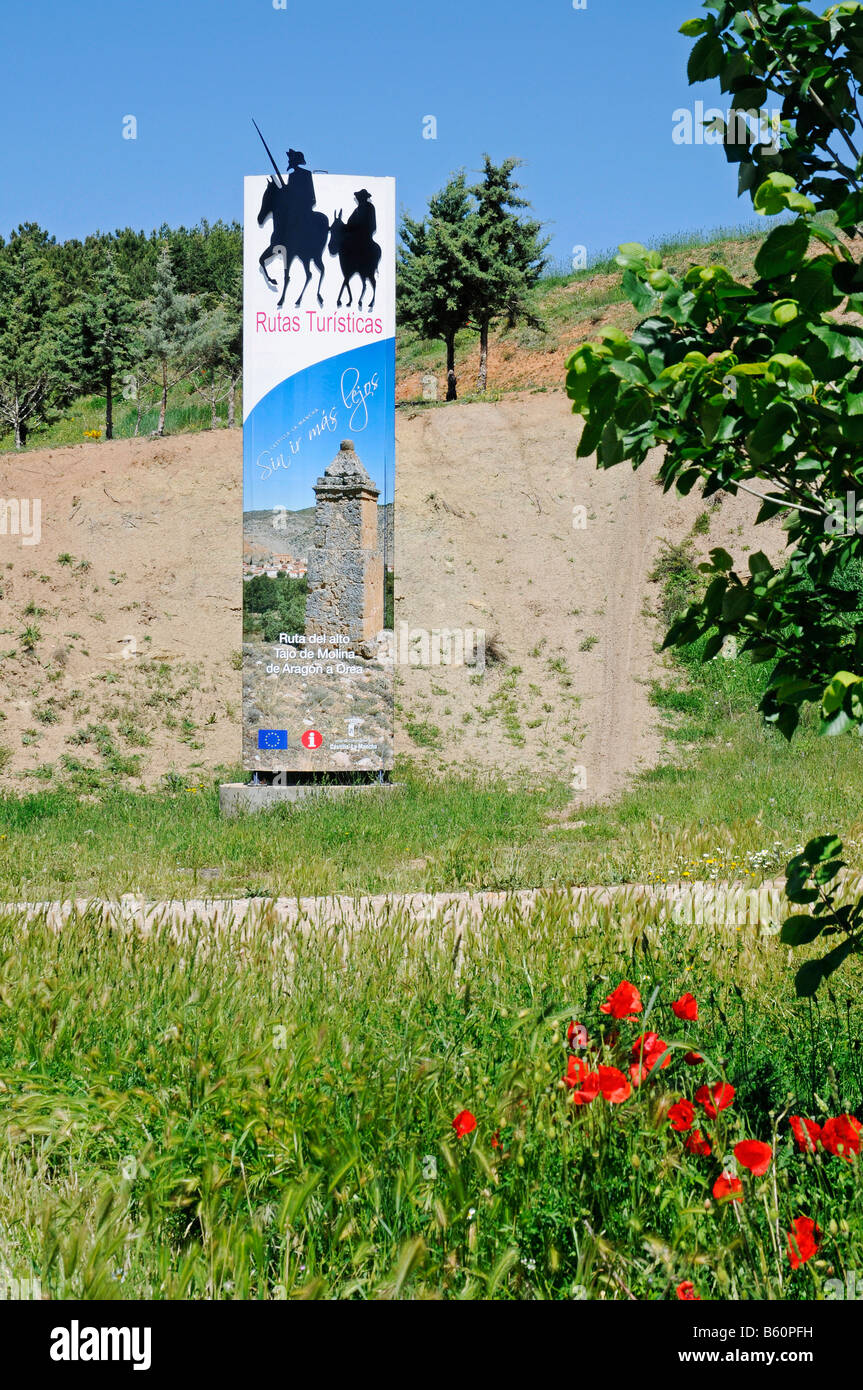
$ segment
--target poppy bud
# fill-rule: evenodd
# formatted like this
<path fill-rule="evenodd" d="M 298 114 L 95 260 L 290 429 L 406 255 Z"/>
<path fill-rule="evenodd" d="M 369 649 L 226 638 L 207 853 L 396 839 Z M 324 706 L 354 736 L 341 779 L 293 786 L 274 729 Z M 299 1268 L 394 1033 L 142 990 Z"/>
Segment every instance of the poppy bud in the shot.
<path fill-rule="evenodd" d="M 637 1170 L 640 1166 L 640 1157 L 637 1153 L 633 1153 L 631 1160 L 631 1164 L 632 1168 Z"/>
<path fill-rule="evenodd" d="M 838 1224 L 835 1219 L 831 1219 L 828 1226 L 829 1233 L 834 1236 L 838 1234 L 839 1228 Z"/>

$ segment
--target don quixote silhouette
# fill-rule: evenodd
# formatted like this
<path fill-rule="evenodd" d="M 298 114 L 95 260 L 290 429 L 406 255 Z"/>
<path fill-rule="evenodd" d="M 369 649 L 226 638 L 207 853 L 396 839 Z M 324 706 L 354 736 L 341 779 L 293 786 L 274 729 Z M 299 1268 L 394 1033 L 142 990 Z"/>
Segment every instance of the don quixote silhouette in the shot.
<path fill-rule="evenodd" d="M 257 220 L 260 227 L 272 217 L 271 240 L 258 260 L 267 285 L 277 289 L 279 283 L 268 272 L 268 263 L 280 253 L 284 263 L 284 280 L 277 307 L 283 307 L 294 260 L 299 259 L 307 275 L 294 306 L 299 307 L 312 276 L 312 265 L 318 269 L 317 303 L 323 308 L 322 288 L 325 274 L 323 254 L 329 236 L 329 253 L 338 257 L 342 278 L 336 306 L 341 307 L 343 295 L 346 291 L 348 308 L 354 303 L 349 282 L 357 275 L 361 281 L 357 307 L 361 311 L 367 288 L 371 286 L 371 299 L 364 309 L 369 313 L 374 307 L 381 247 L 374 239 L 376 215 L 369 191 L 360 188 L 354 195 L 357 206 L 344 223 L 341 208 L 330 223 L 326 214 L 315 210 L 316 198 L 313 175 L 301 151 L 287 150 L 288 174 L 283 176 L 257 124 L 253 122 L 275 172 L 275 178 L 268 179 Z"/>

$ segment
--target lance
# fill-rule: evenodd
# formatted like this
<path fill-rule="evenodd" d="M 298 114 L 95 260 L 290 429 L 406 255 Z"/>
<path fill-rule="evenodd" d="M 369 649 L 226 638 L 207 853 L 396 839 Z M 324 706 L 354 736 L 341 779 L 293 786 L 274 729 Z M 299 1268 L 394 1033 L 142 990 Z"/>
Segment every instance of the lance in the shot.
<path fill-rule="evenodd" d="M 279 182 L 280 187 L 284 188 L 286 186 L 277 164 L 269 148 L 257 123 L 253 117 L 253 123 L 274 169 L 276 176 Z"/>

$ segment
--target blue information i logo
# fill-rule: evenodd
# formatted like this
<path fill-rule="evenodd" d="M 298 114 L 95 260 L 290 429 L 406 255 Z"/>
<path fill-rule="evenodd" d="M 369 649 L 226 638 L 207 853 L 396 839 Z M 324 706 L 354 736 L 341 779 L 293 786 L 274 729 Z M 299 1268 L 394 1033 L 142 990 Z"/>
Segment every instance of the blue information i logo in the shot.
<path fill-rule="evenodd" d="M 258 748 L 268 750 L 288 750 L 288 734 L 286 730 L 258 729 Z"/>

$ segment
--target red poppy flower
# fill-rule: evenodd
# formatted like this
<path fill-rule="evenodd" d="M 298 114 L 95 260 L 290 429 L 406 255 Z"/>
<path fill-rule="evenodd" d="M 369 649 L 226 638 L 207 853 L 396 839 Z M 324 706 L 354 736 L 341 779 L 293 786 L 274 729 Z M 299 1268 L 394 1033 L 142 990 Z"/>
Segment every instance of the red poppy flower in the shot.
<path fill-rule="evenodd" d="M 563 1079 L 564 1085 L 573 1091 L 570 1098 L 575 1105 L 587 1104 L 593 1101 L 599 1093 L 600 1087 L 598 1074 L 591 1071 L 585 1061 L 575 1056 L 568 1057 L 567 1072 Z"/>
<path fill-rule="evenodd" d="M 723 1173 L 716 1179 L 712 1190 L 714 1198 L 719 1201 L 731 1200 L 736 1201 L 743 1201 L 743 1195 L 742 1181 L 737 1177 Z"/>
<path fill-rule="evenodd" d="M 571 1049 L 586 1049 L 589 1041 L 586 1027 L 582 1024 L 573 1020 L 569 1024 L 567 1028 L 567 1043 Z"/>
<path fill-rule="evenodd" d="M 773 1156 L 772 1147 L 765 1142 L 754 1140 L 746 1140 L 738 1143 L 734 1148 L 734 1154 L 738 1162 L 757 1176 L 763 1176 L 769 1168 Z"/>
<path fill-rule="evenodd" d="M 810 1217 L 800 1216 L 793 1220 L 787 1243 L 788 1256 L 792 1269 L 796 1269 L 815 1255 L 819 1249 L 821 1232 L 818 1226 Z"/>
<path fill-rule="evenodd" d="M 831 1155 L 843 1157 L 850 1162 L 852 1154 L 859 1154 L 860 1148 L 861 1122 L 849 1114 L 844 1114 L 827 1120 L 822 1128 L 820 1137 L 822 1145 Z"/>
<path fill-rule="evenodd" d="M 654 1032 L 649 1032 L 640 1036 L 633 1044 L 631 1054 L 634 1060 L 629 1069 L 635 1085 L 640 1084 L 651 1071 L 659 1064 L 662 1070 L 670 1064 L 670 1054 L 660 1060 L 667 1051 L 669 1045 Z"/>
<path fill-rule="evenodd" d="M 671 1106 L 668 1112 L 668 1116 L 671 1128 L 677 1132 L 684 1133 L 692 1128 L 695 1112 L 692 1103 L 686 1098 L 682 1098 Z"/>
<path fill-rule="evenodd" d="M 608 996 L 605 1002 L 600 1005 L 600 1011 L 616 1019 L 633 1017 L 642 1010 L 643 1005 L 640 994 L 637 988 L 629 982 L 624 980 Z"/>
<path fill-rule="evenodd" d="M 697 1065 L 703 1063 L 704 1059 L 702 1055 L 696 1051 L 690 1051 L 685 1053 L 683 1059 L 686 1064 L 693 1065 Z"/>
<path fill-rule="evenodd" d="M 622 1072 L 614 1067 L 599 1066 L 598 1072 L 599 1088 L 606 1101 L 615 1105 L 624 1101 L 631 1095 L 631 1086 Z"/>
<path fill-rule="evenodd" d="M 677 1018 L 686 1021 L 696 1021 L 698 1018 L 698 1007 L 697 1002 L 691 993 L 684 993 L 681 997 L 672 1003 L 671 1008 Z"/>
<path fill-rule="evenodd" d="M 695 1291 L 694 1286 L 691 1281 L 683 1281 L 677 1286 L 676 1290 L 677 1298 L 684 1301 L 701 1301 L 700 1296 Z"/>
<path fill-rule="evenodd" d="M 452 1122 L 452 1126 L 456 1133 L 457 1137 L 462 1137 L 474 1131 L 477 1127 L 477 1121 L 475 1116 L 468 1110 L 463 1110 L 456 1115 Z"/>
<path fill-rule="evenodd" d="M 711 1118 L 715 1118 L 719 1112 L 731 1105 L 735 1094 L 735 1088 L 726 1082 L 719 1082 L 710 1087 L 704 1085 L 695 1092 L 695 1099 L 705 1110 Z"/>
<path fill-rule="evenodd" d="M 500 1131 L 498 1128 L 493 1135 L 491 1141 L 491 1148 L 498 1149 L 502 1147 L 500 1136 Z"/>
<path fill-rule="evenodd" d="M 573 1090 L 570 1100 L 575 1105 L 584 1105 L 589 1104 L 596 1099 L 600 1092 L 600 1083 L 598 1073 L 590 1072 L 579 1089 Z"/>
<path fill-rule="evenodd" d="M 562 1079 L 565 1086 L 571 1089 L 575 1089 L 579 1086 L 589 1073 L 589 1067 L 585 1061 L 575 1056 L 570 1056 L 567 1060 L 567 1071 Z"/>
<path fill-rule="evenodd" d="M 814 1153 L 821 1134 L 821 1125 L 814 1121 L 800 1116 L 790 1116 L 789 1120 L 798 1149 L 801 1153 Z"/>
<path fill-rule="evenodd" d="M 701 1129 L 694 1129 L 685 1141 L 684 1146 L 689 1152 L 699 1156 L 710 1156 L 712 1149 L 710 1141 L 707 1137 L 702 1135 Z"/>

